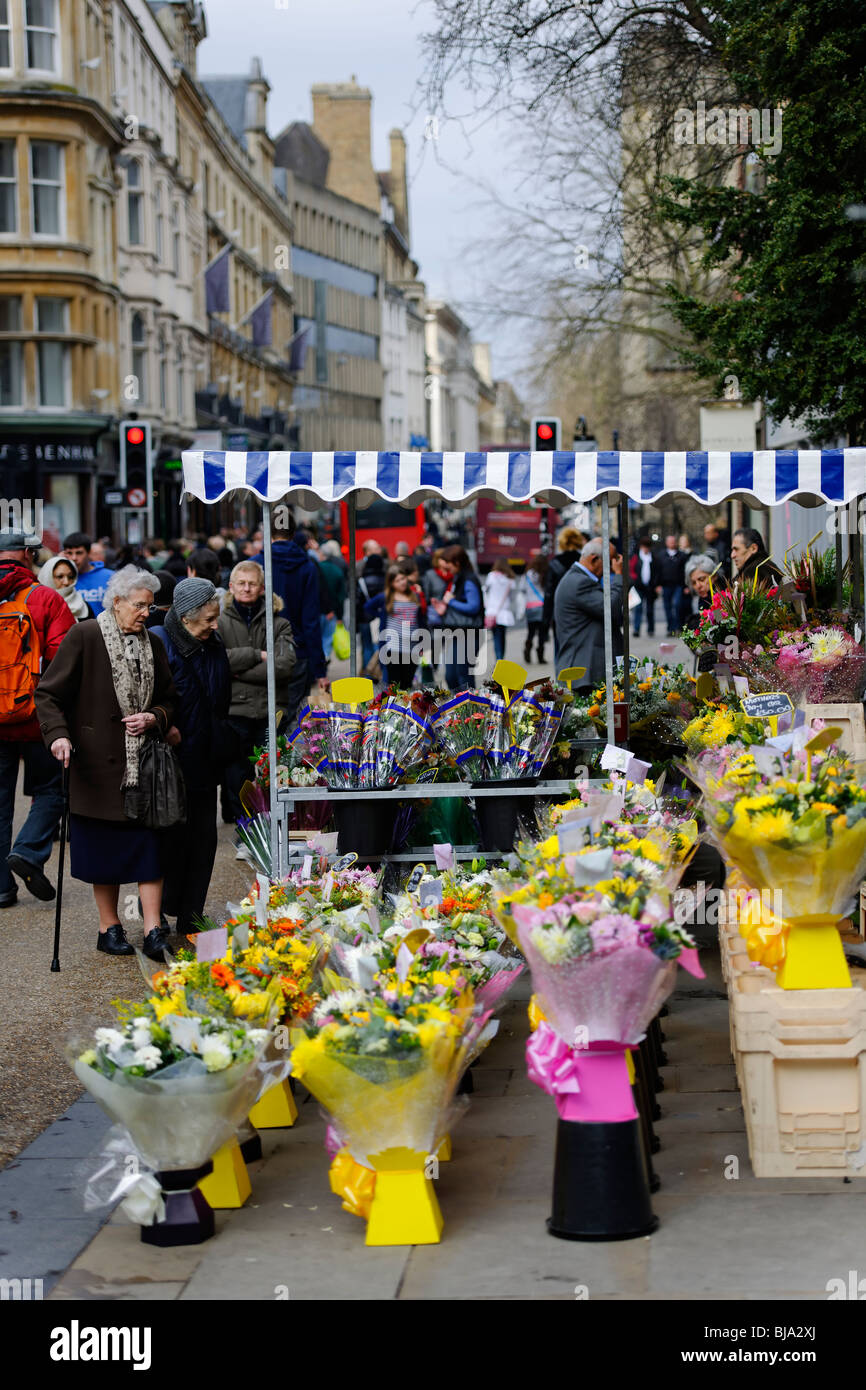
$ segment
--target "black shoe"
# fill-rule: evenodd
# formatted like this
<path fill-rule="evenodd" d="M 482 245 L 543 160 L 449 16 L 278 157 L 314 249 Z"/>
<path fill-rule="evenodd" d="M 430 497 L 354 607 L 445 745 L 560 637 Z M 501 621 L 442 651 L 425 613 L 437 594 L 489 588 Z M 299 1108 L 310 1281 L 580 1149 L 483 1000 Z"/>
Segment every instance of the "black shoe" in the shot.
<path fill-rule="evenodd" d="M 29 859 L 23 859 L 20 854 L 10 854 L 6 862 L 13 873 L 24 880 L 25 887 L 29 888 L 35 899 L 39 898 L 45 903 L 50 903 L 52 898 L 57 896 L 41 869 L 35 864 L 31 864 Z"/>
<path fill-rule="evenodd" d="M 125 956 L 134 955 L 134 949 L 126 938 L 124 930 L 118 922 L 109 927 L 104 933 L 100 932 L 98 936 L 97 950 L 112 955 Z"/>
<path fill-rule="evenodd" d="M 16 888 L 7 893 L 0 896 L 0 909 L 11 907 L 16 905 L 18 900 L 18 893 Z"/>
<path fill-rule="evenodd" d="M 531 659 L 531 648 L 527 645 L 525 645 L 523 654 L 524 658 L 524 662 L 529 663 Z"/>
<path fill-rule="evenodd" d="M 145 935 L 142 947 L 143 953 L 152 960 L 164 964 L 164 951 L 167 944 L 168 931 L 160 925 Z"/>

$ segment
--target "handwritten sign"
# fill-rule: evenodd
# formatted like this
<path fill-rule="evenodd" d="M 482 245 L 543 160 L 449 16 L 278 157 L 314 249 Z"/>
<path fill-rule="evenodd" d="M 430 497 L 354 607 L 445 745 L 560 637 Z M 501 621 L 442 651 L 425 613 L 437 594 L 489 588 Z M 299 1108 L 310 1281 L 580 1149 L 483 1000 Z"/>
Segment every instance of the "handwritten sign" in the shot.
<path fill-rule="evenodd" d="M 718 654 L 715 648 L 708 648 L 698 654 L 697 669 L 700 672 L 706 672 L 713 671 L 716 667 L 718 663 Z"/>
<path fill-rule="evenodd" d="M 406 886 L 407 893 L 411 894 L 416 892 L 426 871 L 423 862 L 416 865 L 413 869 Z"/>
<path fill-rule="evenodd" d="M 747 695 L 742 701 L 742 708 L 749 717 L 760 718 L 768 718 L 775 717 L 792 709 L 792 703 L 787 693 L 781 691 Z"/>
<path fill-rule="evenodd" d="M 357 862 L 358 856 L 356 852 L 351 852 L 344 855 L 337 860 L 333 867 L 336 872 L 342 872 L 349 869 Z"/>

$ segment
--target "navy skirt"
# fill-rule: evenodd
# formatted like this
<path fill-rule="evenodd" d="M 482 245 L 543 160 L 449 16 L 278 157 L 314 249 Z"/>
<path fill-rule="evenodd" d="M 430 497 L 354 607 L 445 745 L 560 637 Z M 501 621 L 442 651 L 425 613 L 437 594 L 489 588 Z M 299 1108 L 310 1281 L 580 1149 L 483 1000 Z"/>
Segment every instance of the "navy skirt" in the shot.
<path fill-rule="evenodd" d="M 163 878 L 159 833 L 131 822 L 117 822 L 70 814 L 70 870 L 72 877 L 86 883 L 115 885 L 155 881 Z"/>

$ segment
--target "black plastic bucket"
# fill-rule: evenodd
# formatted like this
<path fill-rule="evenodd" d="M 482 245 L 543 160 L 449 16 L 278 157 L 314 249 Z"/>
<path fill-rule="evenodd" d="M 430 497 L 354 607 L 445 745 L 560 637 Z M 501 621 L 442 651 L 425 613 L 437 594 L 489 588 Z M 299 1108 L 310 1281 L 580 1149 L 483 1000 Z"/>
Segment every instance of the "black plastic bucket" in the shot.
<path fill-rule="evenodd" d="M 486 788 L 494 786 L 501 789 L 501 796 L 488 796 L 475 798 L 475 813 L 479 828 L 479 840 L 481 849 L 487 852 L 509 854 L 514 848 L 514 843 L 518 834 L 520 813 L 532 812 L 532 798 L 509 796 L 509 787 L 538 785 L 538 777 L 498 782 L 472 782 L 473 788 Z"/>
<path fill-rule="evenodd" d="M 547 1223 L 550 1234 L 563 1239 L 589 1241 L 610 1241 L 637 1238 L 652 1233 L 659 1224 L 651 1206 L 647 1166 L 641 1132 L 640 1119 L 631 1120 L 605 1123 L 587 1123 L 558 1120 L 553 1189 L 552 1213 Z"/>
<path fill-rule="evenodd" d="M 400 806 L 399 800 L 365 799 L 355 791 L 352 795 L 335 793 L 331 803 L 338 835 L 338 853 L 343 854 L 355 851 L 360 862 L 387 854 L 390 848 L 395 820 Z"/>

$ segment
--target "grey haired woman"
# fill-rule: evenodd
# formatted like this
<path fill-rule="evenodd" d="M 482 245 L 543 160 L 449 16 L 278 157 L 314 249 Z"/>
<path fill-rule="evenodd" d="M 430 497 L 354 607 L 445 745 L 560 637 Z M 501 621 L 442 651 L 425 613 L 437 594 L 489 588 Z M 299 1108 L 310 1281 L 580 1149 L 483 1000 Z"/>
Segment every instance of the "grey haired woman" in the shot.
<path fill-rule="evenodd" d="M 141 736 L 155 729 L 164 736 L 172 729 L 175 692 L 168 660 L 160 642 L 146 631 L 145 625 L 158 584 L 154 576 L 130 564 L 112 576 L 103 599 L 103 611 L 94 622 L 79 623 L 69 631 L 38 688 L 36 702 L 43 740 L 54 756 L 69 768 L 71 876 L 92 884 L 99 917 L 98 950 L 111 955 L 134 954 L 118 917 L 119 885 L 137 881 L 144 920 L 144 952 L 153 959 L 162 961 L 166 934 L 160 925 L 162 873 L 158 832 L 130 820 L 124 812 L 124 791 L 138 786 L 138 764 Z"/>

